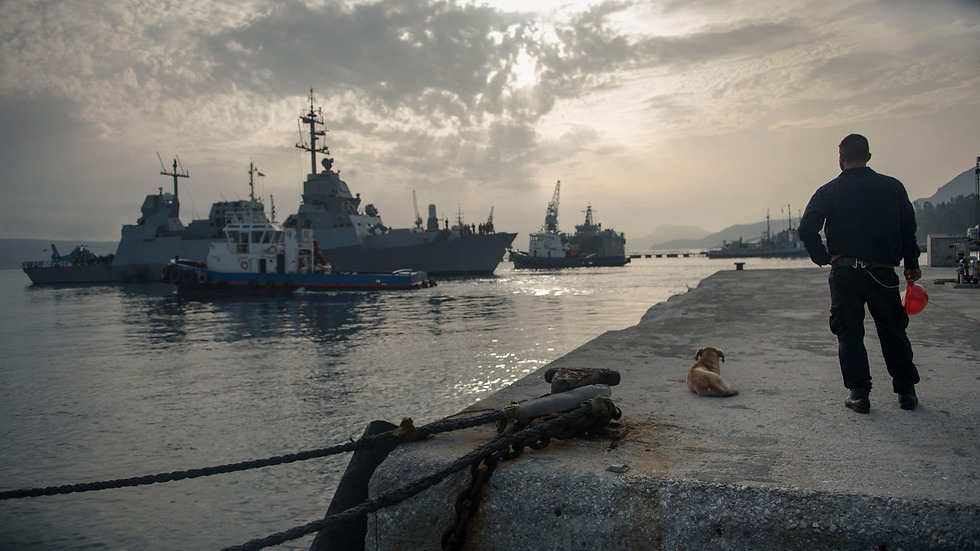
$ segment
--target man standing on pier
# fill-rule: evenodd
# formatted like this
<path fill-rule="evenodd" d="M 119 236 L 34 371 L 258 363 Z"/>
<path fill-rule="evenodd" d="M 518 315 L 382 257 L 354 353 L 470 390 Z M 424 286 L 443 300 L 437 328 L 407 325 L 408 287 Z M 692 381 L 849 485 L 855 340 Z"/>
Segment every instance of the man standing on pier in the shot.
<path fill-rule="evenodd" d="M 871 157 L 868 141 L 863 135 L 851 134 L 844 138 L 839 147 L 840 176 L 817 189 L 809 202 L 799 224 L 799 235 L 812 261 L 821 266 L 831 264 L 829 280 L 831 300 L 830 330 L 837 336 L 839 361 L 845 387 L 850 390 L 844 405 L 858 413 L 868 413 L 870 409 L 871 374 L 864 339 L 865 303 L 874 320 L 884 360 L 901 408 L 912 411 L 918 404 L 914 386 L 920 380 L 913 358 L 912 348 L 906 333 L 909 318 L 901 302 L 898 277 L 894 269 L 904 260 L 904 275 L 909 285 L 922 278 L 918 263 L 919 250 L 916 239 L 915 213 L 903 184 L 897 179 L 877 173 L 866 165 Z M 822 228 L 828 241 L 825 248 L 819 233 Z"/>

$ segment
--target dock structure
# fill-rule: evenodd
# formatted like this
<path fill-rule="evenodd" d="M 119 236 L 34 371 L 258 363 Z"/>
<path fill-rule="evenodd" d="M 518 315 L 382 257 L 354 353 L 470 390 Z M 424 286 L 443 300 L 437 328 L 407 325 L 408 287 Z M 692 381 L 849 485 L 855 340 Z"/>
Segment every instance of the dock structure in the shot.
<path fill-rule="evenodd" d="M 716 549 L 737 550 L 832 549 L 980 549 L 980 291 L 940 282 L 954 276 L 952 270 L 925 268 L 922 283 L 932 299 L 924 312 L 912 317 L 908 331 L 922 380 L 917 387 L 920 404 L 915 411 L 900 410 L 881 357 L 869 315 L 866 340 L 874 381 L 870 414 L 860 415 L 846 408 L 834 338 L 828 329 L 829 299 L 826 268 L 783 270 L 725 270 L 705 279 L 697 288 L 651 308 L 636 326 L 603 334 L 516 383 L 473 405 L 471 409 L 498 408 L 550 392 L 543 372 L 557 366 L 616 369 L 622 383 L 612 387 L 612 399 L 621 410 L 625 434 L 619 438 L 553 440 L 549 447 L 500 462 L 480 491 L 481 500 L 466 528 L 465 550 L 556 549 L 647 550 Z M 454 522 L 457 497 L 471 485 L 467 468 L 407 501 L 370 515 L 364 548 L 377 551 L 442 548 L 440 540 Z M 379 495 L 456 460 L 497 434 L 488 427 L 450 433 L 396 448 L 371 479 L 370 496 Z M 701 397 L 688 391 L 684 381 L 698 347 L 719 347 L 726 354 L 721 373 L 740 394 L 726 398 Z"/>

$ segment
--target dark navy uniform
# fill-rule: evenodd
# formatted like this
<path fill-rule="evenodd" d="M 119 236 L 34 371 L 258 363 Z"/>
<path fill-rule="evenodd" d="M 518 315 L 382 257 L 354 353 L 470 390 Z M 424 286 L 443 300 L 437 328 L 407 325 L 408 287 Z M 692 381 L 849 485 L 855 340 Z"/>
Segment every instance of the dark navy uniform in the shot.
<path fill-rule="evenodd" d="M 799 235 L 814 263 L 820 265 L 833 264 L 829 278 L 831 297 L 830 329 L 838 338 L 838 354 L 845 388 L 870 391 L 871 378 L 864 338 L 864 308 L 866 304 L 874 320 L 887 369 L 893 380 L 893 389 L 896 393 L 911 392 L 919 377 L 906 331 L 909 319 L 901 302 L 898 276 L 894 270 L 903 260 L 905 269 L 918 269 L 919 249 L 916 240 L 916 226 L 914 209 L 901 182 L 894 178 L 877 173 L 868 167 L 846 168 L 838 177 L 817 190 L 808 204 L 799 225 Z M 827 239 L 826 249 L 818 233 L 822 228 Z M 841 257 L 832 263 L 832 255 Z"/>

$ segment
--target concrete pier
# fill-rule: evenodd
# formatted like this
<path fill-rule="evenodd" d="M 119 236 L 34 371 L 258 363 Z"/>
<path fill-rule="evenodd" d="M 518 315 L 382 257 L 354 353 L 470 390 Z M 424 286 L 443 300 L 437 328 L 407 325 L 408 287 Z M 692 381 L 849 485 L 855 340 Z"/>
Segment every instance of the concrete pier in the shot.
<path fill-rule="evenodd" d="M 498 408 L 550 392 L 542 373 L 553 366 L 608 368 L 621 372 L 622 384 L 612 387 L 612 398 L 622 410 L 626 435 L 618 440 L 566 440 L 500 463 L 483 490 L 479 511 L 469 523 L 465 550 L 559 549 L 648 550 L 713 549 L 738 550 L 831 549 L 980 549 L 980 291 L 937 282 L 954 277 L 952 270 L 924 268 L 923 284 L 930 296 L 930 306 L 911 319 L 909 332 L 922 381 L 917 387 L 920 405 L 915 411 L 900 410 L 882 359 L 869 315 L 866 341 L 874 380 L 870 415 L 846 410 L 834 336 L 828 330 L 829 298 L 826 268 L 788 270 L 733 270 L 716 273 L 691 291 L 651 308 L 637 326 L 604 334 L 471 408 Z M 382 510 L 368 518 L 367 550 L 439 549 L 442 534 L 453 523 L 455 499 L 469 482 L 468 469 L 395 507 Z M 495 435 L 492 426 L 448 434 L 397 448 L 372 478 L 371 496 L 399 487 L 458 458 Z M 726 352 L 721 375 L 741 392 L 730 398 L 705 398 L 688 392 L 684 379 L 698 348 L 712 345 Z"/>

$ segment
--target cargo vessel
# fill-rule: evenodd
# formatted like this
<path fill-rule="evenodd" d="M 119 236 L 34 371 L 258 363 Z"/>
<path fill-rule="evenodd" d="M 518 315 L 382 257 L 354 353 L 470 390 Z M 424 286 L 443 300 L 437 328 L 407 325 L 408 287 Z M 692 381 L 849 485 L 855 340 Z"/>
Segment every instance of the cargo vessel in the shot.
<path fill-rule="evenodd" d="M 561 181 L 556 184 L 552 199 L 547 208 L 544 226 L 541 231 L 530 234 L 528 252 L 510 251 L 509 258 L 517 268 L 548 269 L 593 266 L 622 266 L 630 262 L 625 252 L 625 235 L 610 229 L 602 229 L 601 224 L 595 223 L 591 203 L 587 206 L 584 224 L 574 226 L 576 230 L 574 234 L 561 233 L 558 228 L 558 210 Z"/>

